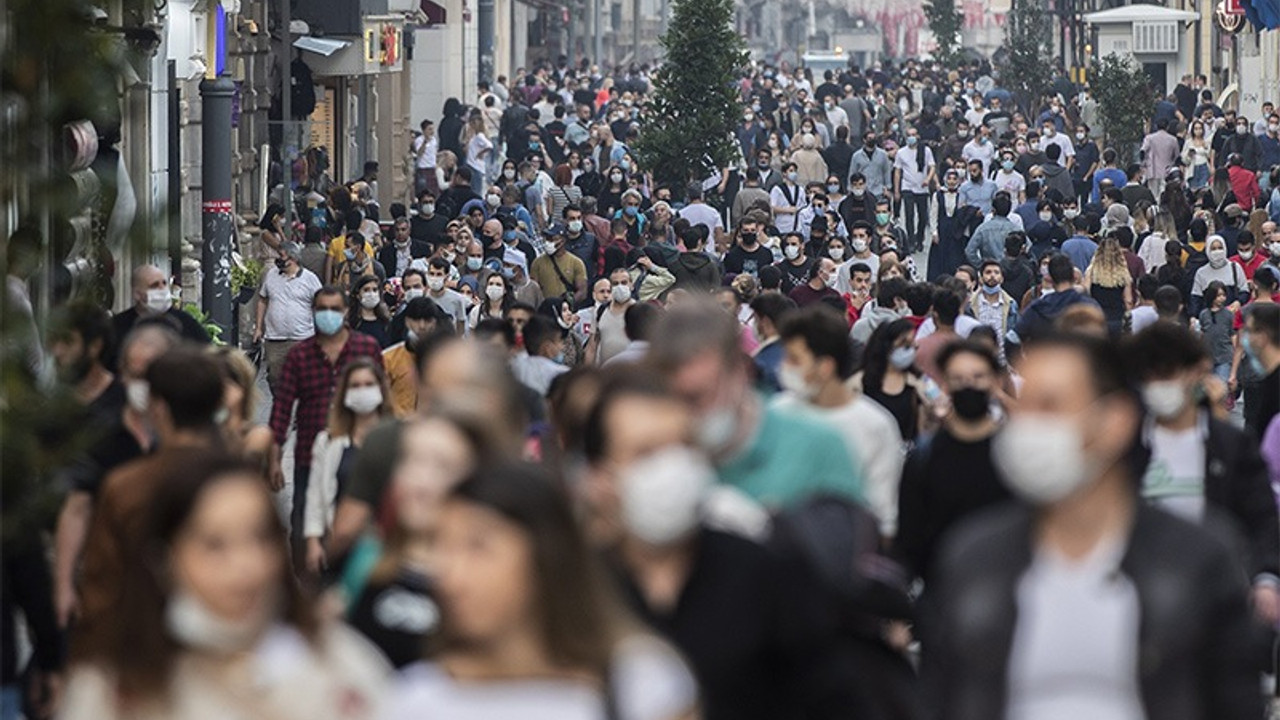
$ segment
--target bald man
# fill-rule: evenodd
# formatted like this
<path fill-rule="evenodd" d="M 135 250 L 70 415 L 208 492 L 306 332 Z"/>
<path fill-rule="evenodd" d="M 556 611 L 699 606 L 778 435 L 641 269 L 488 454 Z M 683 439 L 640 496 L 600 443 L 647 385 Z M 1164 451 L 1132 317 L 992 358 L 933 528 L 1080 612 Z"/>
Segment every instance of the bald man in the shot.
<path fill-rule="evenodd" d="M 496 258 L 501 259 L 505 253 L 505 246 L 503 242 L 504 229 L 501 220 L 491 219 L 484 222 L 476 239 L 483 246 L 485 259 Z"/>
<path fill-rule="evenodd" d="M 112 321 L 116 338 L 124 338 L 138 323 L 159 322 L 178 332 L 185 339 L 205 344 L 210 343 L 210 337 L 203 327 L 188 313 L 174 307 L 169 291 L 168 279 L 164 272 L 154 265 L 141 265 L 134 270 L 131 279 L 133 306 L 116 314 Z M 118 352 L 113 348 L 103 357 L 107 368 L 113 371 L 117 369 Z"/>

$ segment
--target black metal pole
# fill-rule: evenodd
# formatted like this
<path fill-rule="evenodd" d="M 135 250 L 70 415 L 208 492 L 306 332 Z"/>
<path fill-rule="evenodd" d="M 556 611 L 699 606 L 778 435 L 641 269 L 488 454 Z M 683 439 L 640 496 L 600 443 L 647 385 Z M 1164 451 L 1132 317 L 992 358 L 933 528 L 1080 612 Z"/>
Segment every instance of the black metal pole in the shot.
<path fill-rule="evenodd" d="M 177 78 L 176 61 L 170 60 L 168 64 L 168 138 L 168 205 L 166 209 L 168 220 L 168 251 L 171 269 L 169 274 L 182 284 L 182 237 L 181 204 L 182 183 L 181 164 L 182 160 L 181 143 L 182 138 L 181 121 L 181 93 Z"/>
<path fill-rule="evenodd" d="M 235 86 L 230 78 L 222 76 L 214 79 L 205 79 L 200 84 L 202 104 L 202 232 L 203 304 L 209 319 L 226 329 L 231 331 L 234 308 L 230 289 L 231 257 L 234 235 L 231 196 L 232 189 L 231 158 L 231 109 Z"/>

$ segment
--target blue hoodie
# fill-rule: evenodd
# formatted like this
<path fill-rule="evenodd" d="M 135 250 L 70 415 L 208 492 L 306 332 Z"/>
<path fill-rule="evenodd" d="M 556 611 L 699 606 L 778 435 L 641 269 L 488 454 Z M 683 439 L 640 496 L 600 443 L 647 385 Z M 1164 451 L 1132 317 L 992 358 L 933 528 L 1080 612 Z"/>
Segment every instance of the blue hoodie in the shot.
<path fill-rule="evenodd" d="M 1085 303 L 1097 306 L 1097 301 L 1073 288 L 1042 296 L 1028 305 L 1018 322 L 1015 330 L 1021 343 L 1041 337 L 1050 333 L 1057 318 L 1068 308 L 1073 305 Z"/>

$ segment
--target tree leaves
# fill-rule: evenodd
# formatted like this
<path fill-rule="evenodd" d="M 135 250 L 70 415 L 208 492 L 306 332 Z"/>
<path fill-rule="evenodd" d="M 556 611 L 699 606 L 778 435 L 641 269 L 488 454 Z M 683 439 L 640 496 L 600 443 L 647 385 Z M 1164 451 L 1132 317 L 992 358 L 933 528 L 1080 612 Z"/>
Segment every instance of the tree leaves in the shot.
<path fill-rule="evenodd" d="M 640 138 L 633 149 L 641 166 L 653 172 L 657 182 L 678 188 L 691 179 L 705 177 L 719 167 L 726 166 L 738 160 L 739 152 L 733 131 L 742 113 L 737 81 L 748 60 L 744 42 L 733 27 L 733 0 L 676 0 L 669 30 L 660 40 L 665 52 L 664 63 L 654 77 L 655 94 Z M 708 156 L 715 167 L 707 167 Z"/>
<path fill-rule="evenodd" d="M 1147 120 L 1151 112 L 1154 96 L 1149 77 L 1131 55 L 1119 56 L 1113 53 L 1093 62 L 1089 88 L 1098 104 L 1099 115 L 1110 142 L 1116 149 L 1122 159 L 1131 160 L 1145 133 Z"/>
<path fill-rule="evenodd" d="M 937 43 L 936 57 L 944 66 L 953 66 L 957 63 L 961 40 L 962 16 L 956 9 L 955 0 L 926 0 L 924 12 Z"/>

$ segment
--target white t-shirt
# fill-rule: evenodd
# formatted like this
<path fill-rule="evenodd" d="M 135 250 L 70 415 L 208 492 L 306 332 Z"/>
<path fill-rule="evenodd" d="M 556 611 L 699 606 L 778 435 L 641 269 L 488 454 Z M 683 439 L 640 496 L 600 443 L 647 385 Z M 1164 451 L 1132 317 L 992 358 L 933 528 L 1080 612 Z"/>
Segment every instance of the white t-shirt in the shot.
<path fill-rule="evenodd" d="M 546 396 L 551 383 L 561 374 L 568 371 L 569 367 L 543 356 L 530 356 L 526 354 L 513 359 L 511 363 L 513 374 L 518 381 L 536 391 L 542 396 Z"/>
<path fill-rule="evenodd" d="M 1137 306 L 1131 312 L 1131 331 L 1135 333 L 1139 332 L 1146 327 L 1154 323 L 1158 319 L 1158 315 L 1154 307 L 1150 306 Z"/>
<path fill-rule="evenodd" d="M 1151 458 L 1142 482 L 1142 496 L 1147 501 L 1192 522 L 1201 522 L 1204 512 L 1205 432 L 1200 423 L 1188 429 L 1176 431 L 1167 429 L 1157 424 L 1150 428 Z"/>
<path fill-rule="evenodd" d="M 855 465 L 863 470 L 865 493 L 868 503 L 880 522 L 881 533 L 890 538 L 896 534 L 899 487 L 904 459 L 901 449 L 902 439 L 896 419 L 884 407 L 860 394 L 851 402 L 838 408 L 822 408 L 802 401 L 792 394 L 780 394 L 774 402 L 778 408 L 809 415 L 828 425 L 843 437 Z"/>
<path fill-rule="evenodd" d="M 682 209 L 678 214 L 692 225 L 700 225 L 705 227 L 714 235 L 715 230 L 724 228 L 723 220 L 719 212 L 714 208 L 704 203 L 693 203 Z"/>
<path fill-rule="evenodd" d="M 312 303 L 315 293 L 321 289 L 321 282 L 315 274 L 302 267 L 292 279 L 273 268 L 266 273 L 259 295 L 268 299 L 264 320 L 263 336 L 267 340 L 304 340 L 314 335 Z"/>
<path fill-rule="evenodd" d="M 433 134 L 430 140 L 426 141 L 426 145 L 425 149 L 423 148 L 424 136 L 420 135 L 415 138 L 413 147 L 414 153 L 421 153 L 416 156 L 415 167 L 418 169 L 433 169 L 436 167 L 439 142 L 438 137 Z"/>
<path fill-rule="evenodd" d="M 998 191 L 1004 191 L 1009 193 L 1012 199 L 1016 201 L 1020 194 L 1025 190 L 1026 182 L 1022 175 L 1015 170 L 1007 173 L 1002 169 L 995 174 L 994 180 Z"/>
<path fill-rule="evenodd" d="M 983 326 L 980 321 L 968 315 L 960 314 L 957 317 L 954 329 L 957 335 L 963 338 L 968 338 L 971 332 L 978 327 Z M 927 317 L 921 324 L 917 330 L 916 339 L 917 342 L 936 332 L 936 325 L 932 317 Z"/>
<path fill-rule="evenodd" d="M 470 141 L 467 148 L 467 164 L 473 170 L 481 173 L 485 172 L 487 163 L 485 159 L 481 157 L 481 153 L 486 150 L 491 150 L 493 146 L 489 139 L 481 133 L 477 133 Z"/>
<path fill-rule="evenodd" d="M 1101 543 L 1088 557 L 1074 562 L 1048 552 L 1039 552 L 1018 583 L 1016 592 L 1018 613 L 1008 664 L 1008 697 L 1005 720 L 1143 720 L 1144 714 L 1138 684 L 1138 640 L 1140 613 L 1138 593 L 1132 582 L 1117 571 L 1124 548 L 1118 540 Z"/>
<path fill-rule="evenodd" d="M 598 689 L 588 683 L 565 679 L 539 678 L 469 682 L 455 680 L 440 664 L 423 662 L 404 669 L 387 705 L 383 720 L 419 720 L 426 716 L 462 720 L 602 720 L 607 716 L 605 701 Z M 611 675 L 617 720 L 665 720 L 687 714 L 697 703 L 697 682 L 676 654 L 651 638 L 639 637 L 625 640 L 615 654 Z"/>
<path fill-rule="evenodd" d="M 469 308 L 469 304 L 465 297 L 456 291 L 445 287 L 439 297 L 427 292 L 426 296 L 436 303 L 438 307 L 451 317 L 455 323 L 461 323 L 465 325 Z"/>

